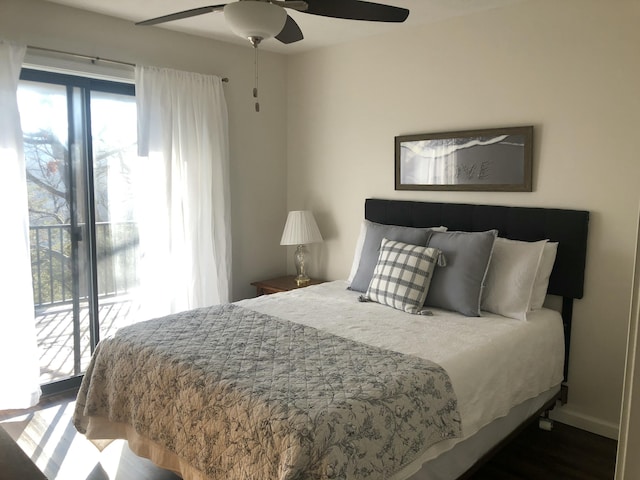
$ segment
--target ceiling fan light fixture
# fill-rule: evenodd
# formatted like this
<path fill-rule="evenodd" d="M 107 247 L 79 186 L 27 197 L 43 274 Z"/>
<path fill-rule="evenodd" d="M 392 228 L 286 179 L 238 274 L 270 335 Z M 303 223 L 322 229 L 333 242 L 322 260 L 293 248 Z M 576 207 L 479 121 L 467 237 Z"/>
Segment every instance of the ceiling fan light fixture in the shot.
<path fill-rule="evenodd" d="M 224 8 L 224 12 L 225 18 L 233 32 L 241 37 L 249 39 L 257 37 L 263 39 L 267 39 L 278 35 L 284 27 L 287 18 L 287 14 L 284 8 L 265 1 L 253 0 L 244 0 L 227 4 Z"/>

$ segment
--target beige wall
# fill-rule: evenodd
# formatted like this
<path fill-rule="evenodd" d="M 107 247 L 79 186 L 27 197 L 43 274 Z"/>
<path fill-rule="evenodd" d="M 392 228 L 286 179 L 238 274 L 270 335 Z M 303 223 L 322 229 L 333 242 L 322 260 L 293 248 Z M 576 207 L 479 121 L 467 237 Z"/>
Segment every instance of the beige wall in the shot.
<path fill-rule="evenodd" d="M 637 54 L 640 41 L 638 1 L 537 0 L 379 37 L 298 55 L 288 60 L 288 208 L 309 208 L 315 212 L 326 242 L 314 247 L 317 275 L 332 279 L 347 278 L 366 197 L 588 209 L 591 213 L 585 297 L 575 303 L 569 382 L 569 403 L 555 415 L 563 421 L 615 438 L 619 420 L 636 235 L 640 164 L 634 140 L 640 130 L 640 58 Z M 535 125 L 534 189 L 533 193 L 394 192 L 394 135 L 528 124 Z"/>
<path fill-rule="evenodd" d="M 286 145 L 286 94 L 285 57 L 261 51 L 260 72 L 260 93 L 261 113 L 255 113 L 252 92 L 254 77 L 254 56 L 252 48 L 223 43 L 155 28 L 136 27 L 129 22 L 36 0 L 3 0 L 0 4 L 0 37 L 36 46 L 57 49 L 134 63 L 167 67 L 228 77 L 231 81 L 224 86 L 228 105 L 231 159 L 231 199 L 233 254 L 233 298 L 238 299 L 256 294 L 250 282 L 284 271 L 286 250 L 278 244 L 286 216 Z"/>

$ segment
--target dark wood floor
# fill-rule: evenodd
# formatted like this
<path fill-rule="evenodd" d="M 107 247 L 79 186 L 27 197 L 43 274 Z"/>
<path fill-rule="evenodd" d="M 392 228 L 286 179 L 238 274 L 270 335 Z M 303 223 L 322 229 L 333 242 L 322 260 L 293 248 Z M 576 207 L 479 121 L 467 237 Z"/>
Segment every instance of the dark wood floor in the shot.
<path fill-rule="evenodd" d="M 617 445 L 616 441 L 556 422 L 552 431 L 541 430 L 536 423 L 529 426 L 476 473 L 470 479 L 476 480 L 610 480 L 614 478 Z"/>
<path fill-rule="evenodd" d="M 75 398 L 75 391 L 42 402 L 37 408 L 26 411 L 0 412 L 0 424 L 19 445 L 49 480 L 179 480 L 178 476 L 155 467 L 152 463 L 133 454 L 123 441 L 116 441 L 101 453 L 76 430 L 70 422 Z M 552 431 L 539 430 L 537 423 L 528 427 L 469 479 L 474 480 L 612 480 L 614 476 L 616 449 L 616 441 L 557 423 Z M 27 459 L 15 455 L 15 463 L 5 455 L 0 473 L 0 480 L 24 480 L 24 476 L 17 473 L 13 475 L 9 470 L 15 466 L 16 472 L 24 471 L 24 465 L 19 465 Z"/>

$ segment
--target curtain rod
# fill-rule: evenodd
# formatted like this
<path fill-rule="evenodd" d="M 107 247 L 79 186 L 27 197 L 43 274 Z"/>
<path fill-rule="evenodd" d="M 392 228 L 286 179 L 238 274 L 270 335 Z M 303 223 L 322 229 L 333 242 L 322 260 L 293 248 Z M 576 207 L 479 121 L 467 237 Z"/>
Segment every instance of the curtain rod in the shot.
<path fill-rule="evenodd" d="M 27 48 L 33 50 L 37 50 L 45 52 L 54 53 L 89 60 L 93 63 L 99 62 L 105 62 L 120 65 L 126 66 L 134 68 L 136 65 L 132 63 L 116 60 L 94 56 L 91 56 L 77 53 L 47 48 L 28 45 Z M 229 82 L 228 77 L 224 77 L 220 80 L 225 83 Z"/>

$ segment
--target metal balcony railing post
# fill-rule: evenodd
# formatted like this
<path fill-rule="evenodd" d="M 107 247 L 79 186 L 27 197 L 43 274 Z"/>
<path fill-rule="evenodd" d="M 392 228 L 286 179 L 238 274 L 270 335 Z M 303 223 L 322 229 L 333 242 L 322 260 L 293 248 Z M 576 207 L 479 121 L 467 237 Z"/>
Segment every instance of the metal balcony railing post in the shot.
<path fill-rule="evenodd" d="M 65 249 L 71 240 L 70 235 L 70 224 L 47 226 L 30 226 L 32 244 L 32 258 L 34 301 L 36 307 L 65 303 L 69 301 L 67 283 L 70 278 L 68 274 L 69 260 L 65 254 Z M 137 283 L 136 278 L 138 237 L 136 224 L 132 222 L 99 222 L 96 226 L 96 232 L 99 256 L 97 260 L 101 269 L 98 296 L 101 297 L 125 294 Z M 48 280 L 42 277 L 48 272 Z M 111 241 L 117 241 L 114 246 Z"/>

